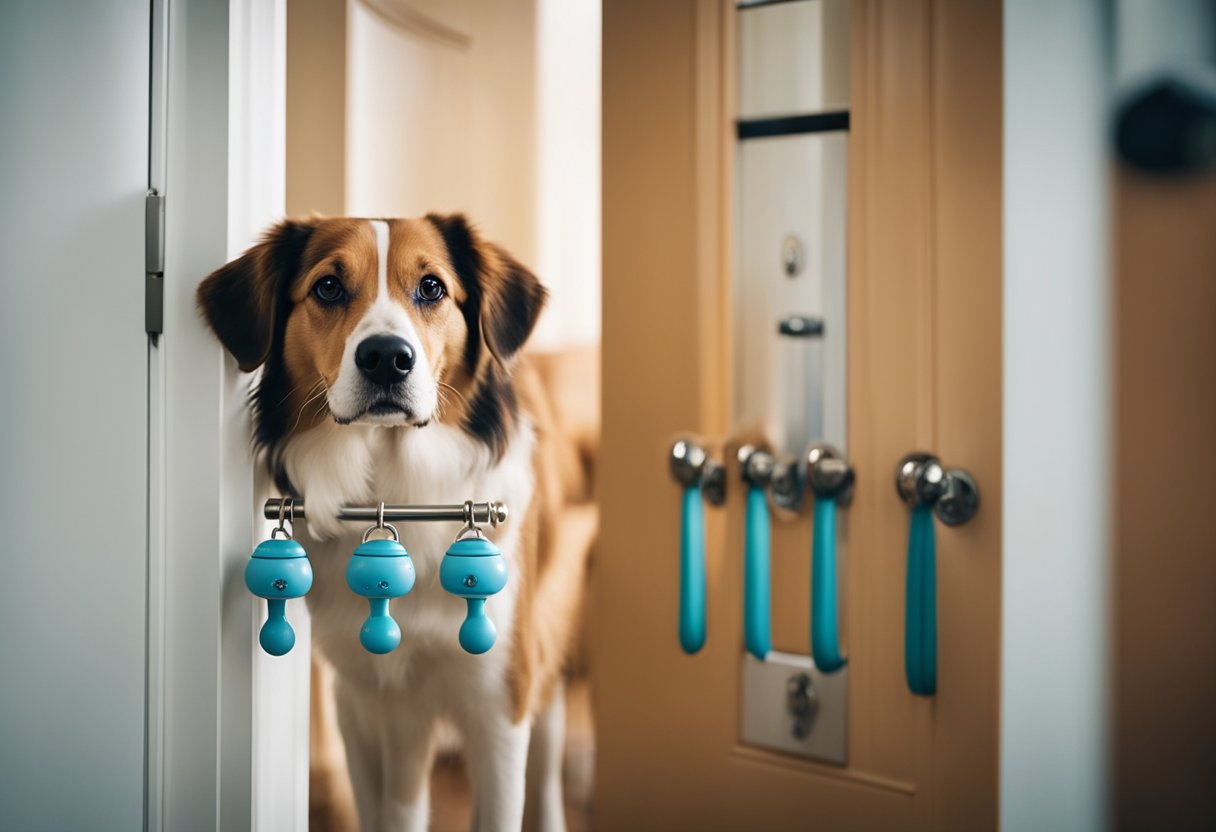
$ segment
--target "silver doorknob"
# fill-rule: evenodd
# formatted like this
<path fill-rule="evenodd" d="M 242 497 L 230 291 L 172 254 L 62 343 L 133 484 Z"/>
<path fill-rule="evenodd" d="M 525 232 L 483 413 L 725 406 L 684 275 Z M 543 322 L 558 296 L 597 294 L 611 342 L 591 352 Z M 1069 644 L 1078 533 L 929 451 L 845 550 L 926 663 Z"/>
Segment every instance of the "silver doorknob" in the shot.
<path fill-rule="evenodd" d="M 777 460 L 764 446 L 753 444 L 743 444 L 738 449 L 736 454 L 740 465 L 741 476 L 745 483 L 763 488 L 767 487 L 772 480 Z"/>
<path fill-rule="evenodd" d="M 703 446 L 695 439 L 684 437 L 672 444 L 669 461 L 669 468 L 672 478 L 685 487 L 700 484 L 705 498 L 711 505 L 718 506 L 724 505 L 726 498 L 726 473 L 724 465 L 718 460 L 712 458 Z"/>
<path fill-rule="evenodd" d="M 853 496 L 854 470 L 841 453 L 828 443 L 815 443 L 808 450 L 805 457 L 799 458 L 784 455 L 773 459 L 767 481 L 772 500 L 779 508 L 796 513 L 801 510 L 807 489 L 819 497 L 833 497 L 841 507 L 849 505 Z"/>
<path fill-rule="evenodd" d="M 977 513 L 980 501 L 978 487 L 973 477 L 966 471 L 960 468 L 945 469 L 935 455 L 923 452 L 913 452 L 903 458 L 896 469 L 895 482 L 897 492 L 902 500 L 912 508 L 923 505 L 931 507 L 940 521 L 950 526 L 956 526 L 966 523 Z"/>

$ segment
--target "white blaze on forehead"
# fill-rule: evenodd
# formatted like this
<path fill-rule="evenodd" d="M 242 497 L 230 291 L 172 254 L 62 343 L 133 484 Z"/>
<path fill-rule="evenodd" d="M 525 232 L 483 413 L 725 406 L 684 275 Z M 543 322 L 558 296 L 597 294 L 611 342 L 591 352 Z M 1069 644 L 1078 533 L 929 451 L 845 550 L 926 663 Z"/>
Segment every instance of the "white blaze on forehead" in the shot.
<path fill-rule="evenodd" d="M 387 221 L 379 220 L 369 221 L 376 236 L 377 252 L 377 300 L 389 297 L 387 278 L 389 243 L 389 227 Z"/>
<path fill-rule="evenodd" d="M 377 255 L 377 286 L 374 300 L 353 334 L 361 338 L 371 334 L 394 334 L 406 338 L 420 358 L 421 346 L 418 341 L 413 323 L 401 305 L 394 300 L 389 291 L 388 274 L 390 242 L 389 223 L 383 220 L 369 220 L 376 239 Z"/>
<path fill-rule="evenodd" d="M 329 391 L 330 408 L 337 417 L 352 416 L 363 406 L 365 385 L 354 359 L 359 344 L 368 337 L 375 335 L 393 335 L 404 339 L 414 351 L 415 363 L 403 388 L 404 398 L 414 417 L 426 421 L 433 415 L 437 398 L 435 379 L 429 361 L 412 320 L 403 304 L 392 297 L 389 287 L 390 230 L 388 221 L 368 220 L 375 237 L 377 252 L 377 281 L 373 301 L 347 339 L 337 381 Z"/>

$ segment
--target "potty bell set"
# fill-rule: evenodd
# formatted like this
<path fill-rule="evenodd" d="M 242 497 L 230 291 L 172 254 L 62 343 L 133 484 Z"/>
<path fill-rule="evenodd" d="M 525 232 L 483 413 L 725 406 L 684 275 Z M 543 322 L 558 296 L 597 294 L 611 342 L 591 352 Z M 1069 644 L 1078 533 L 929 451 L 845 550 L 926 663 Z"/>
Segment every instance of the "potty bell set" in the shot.
<path fill-rule="evenodd" d="M 473 655 L 487 652 L 495 644 L 497 632 L 485 609 L 487 599 L 505 588 L 508 576 L 506 562 L 498 547 L 481 532 L 479 522 L 495 526 L 506 520 L 508 510 L 500 503 L 469 503 L 453 506 L 386 506 L 383 502 L 372 508 L 344 508 L 338 517 L 345 520 L 375 519 L 352 554 L 345 573 L 349 590 L 367 599 L 370 612 L 359 633 L 360 644 L 371 654 L 387 654 L 400 644 L 402 631 L 390 612 L 390 601 L 407 595 L 414 587 L 416 577 L 413 561 L 400 540 L 398 530 L 386 518 L 401 521 L 461 521 L 465 524 L 444 556 L 440 568 L 440 584 L 448 592 L 467 601 L 466 617 L 456 636 L 461 647 Z M 267 600 L 267 619 L 259 632 L 259 643 L 265 652 L 279 657 L 294 647 L 295 633 L 286 617 L 286 601 L 306 596 L 313 584 L 313 571 L 305 550 L 293 537 L 294 520 L 304 516 L 304 501 L 286 498 L 266 502 L 266 517 L 279 520 L 270 537 L 256 547 L 245 570 L 245 583 L 251 594 Z"/>

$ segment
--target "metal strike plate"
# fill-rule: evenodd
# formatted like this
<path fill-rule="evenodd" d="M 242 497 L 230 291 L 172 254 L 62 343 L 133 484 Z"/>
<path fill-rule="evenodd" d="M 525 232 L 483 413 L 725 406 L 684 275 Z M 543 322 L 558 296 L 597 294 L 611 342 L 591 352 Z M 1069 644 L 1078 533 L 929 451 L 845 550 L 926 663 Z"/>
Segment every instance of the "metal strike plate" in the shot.
<path fill-rule="evenodd" d="M 840 765 L 847 764 L 847 714 L 848 666 L 830 675 L 820 672 L 810 657 L 771 651 L 764 662 L 744 653 L 742 669 L 742 740 L 744 744 Z M 804 689 L 814 704 L 809 710 L 791 706 L 800 700 Z"/>

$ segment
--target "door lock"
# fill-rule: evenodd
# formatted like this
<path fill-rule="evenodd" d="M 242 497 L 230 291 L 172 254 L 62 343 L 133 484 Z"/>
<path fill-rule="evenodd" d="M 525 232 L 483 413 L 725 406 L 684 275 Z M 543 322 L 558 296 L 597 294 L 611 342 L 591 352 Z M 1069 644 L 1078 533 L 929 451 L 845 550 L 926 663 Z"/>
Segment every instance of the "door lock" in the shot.
<path fill-rule="evenodd" d="M 798 740 L 803 740 L 809 735 L 813 722 L 819 708 L 819 697 L 809 674 L 800 673 L 788 678 L 786 690 L 786 709 L 792 718 L 791 735 Z"/>

